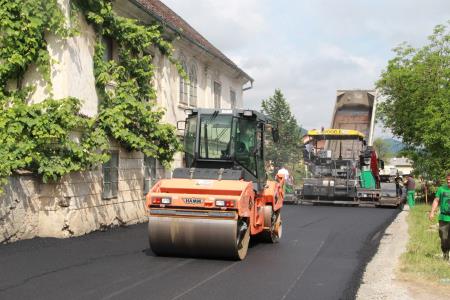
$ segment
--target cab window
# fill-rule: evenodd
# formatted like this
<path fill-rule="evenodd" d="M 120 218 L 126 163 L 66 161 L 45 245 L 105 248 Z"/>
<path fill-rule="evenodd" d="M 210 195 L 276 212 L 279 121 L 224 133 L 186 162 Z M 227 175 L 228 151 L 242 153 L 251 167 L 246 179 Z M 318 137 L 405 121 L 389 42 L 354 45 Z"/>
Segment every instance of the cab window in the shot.
<path fill-rule="evenodd" d="M 200 123 L 200 146 L 199 157 L 205 159 L 227 159 L 230 155 L 230 145 L 233 121 L 232 116 L 222 115 L 202 115 Z"/>
<path fill-rule="evenodd" d="M 184 148 L 186 155 L 186 166 L 190 166 L 193 161 L 195 153 L 195 146 L 197 122 L 197 117 L 195 116 L 188 119 L 186 124 L 186 128 L 184 140 Z"/>
<path fill-rule="evenodd" d="M 256 121 L 247 119 L 239 119 L 237 129 L 236 135 L 235 152 L 236 160 L 249 171 L 256 176 L 256 125 Z"/>

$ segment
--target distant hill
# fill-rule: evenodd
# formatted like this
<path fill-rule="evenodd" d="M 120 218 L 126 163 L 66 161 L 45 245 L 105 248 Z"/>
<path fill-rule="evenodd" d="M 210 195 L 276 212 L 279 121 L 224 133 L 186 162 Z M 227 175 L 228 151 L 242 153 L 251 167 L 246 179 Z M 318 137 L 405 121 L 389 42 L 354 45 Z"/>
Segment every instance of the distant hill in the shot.
<path fill-rule="evenodd" d="M 405 146 L 402 142 L 392 138 L 384 138 L 383 141 L 385 141 L 389 146 L 389 152 L 390 152 L 395 155 L 403 149 L 405 148 Z"/>

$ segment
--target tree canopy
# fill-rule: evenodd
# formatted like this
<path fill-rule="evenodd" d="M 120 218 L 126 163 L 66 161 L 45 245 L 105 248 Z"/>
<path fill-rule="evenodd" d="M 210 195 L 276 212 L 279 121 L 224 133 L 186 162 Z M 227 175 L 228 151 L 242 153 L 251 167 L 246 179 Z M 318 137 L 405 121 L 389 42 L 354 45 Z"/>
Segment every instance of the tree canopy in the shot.
<path fill-rule="evenodd" d="M 415 169 L 427 177 L 437 179 L 450 169 L 450 34 L 448 25 L 437 25 L 428 40 L 428 44 L 420 48 L 413 48 L 407 44 L 403 44 L 394 49 L 396 56 L 389 61 L 386 69 L 382 73 L 377 83 L 377 87 L 386 99 L 379 106 L 379 115 L 385 126 L 389 127 L 394 135 L 401 138 L 406 145 L 405 154 L 414 160 Z"/>
<path fill-rule="evenodd" d="M 391 158 L 393 154 L 391 151 L 389 142 L 381 138 L 376 138 L 373 143 L 373 147 L 374 147 L 377 153 L 379 158 L 386 162 Z"/>
<path fill-rule="evenodd" d="M 301 143 L 301 131 L 296 119 L 292 113 L 289 104 L 280 90 L 276 88 L 274 95 L 262 101 L 262 112 L 271 117 L 273 121 L 277 123 L 279 131 L 279 142 L 275 144 L 271 143 L 267 146 L 266 158 L 272 161 L 275 168 L 279 168 L 283 166 L 289 166 L 293 172 L 301 157 L 300 151 Z"/>

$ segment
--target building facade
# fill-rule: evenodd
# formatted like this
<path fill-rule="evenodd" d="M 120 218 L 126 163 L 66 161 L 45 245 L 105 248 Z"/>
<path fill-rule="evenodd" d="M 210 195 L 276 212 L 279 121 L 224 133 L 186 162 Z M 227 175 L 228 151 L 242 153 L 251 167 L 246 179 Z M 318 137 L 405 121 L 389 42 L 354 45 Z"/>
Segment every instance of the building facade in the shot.
<path fill-rule="evenodd" d="M 411 174 L 414 170 L 412 161 L 405 157 L 394 157 L 389 160 L 389 165 L 393 166 L 396 170 L 396 171 L 399 175 L 403 176 Z"/>
<path fill-rule="evenodd" d="M 160 178 L 170 176 L 170 170 L 165 169 L 153 158 L 145 157 L 141 152 L 123 150 L 115 141 L 111 141 L 110 161 L 91 170 L 67 175 L 57 182 L 44 184 L 32 174 L 18 175 L 10 179 L 10 183 L 0 197 L 0 241 L 11 241 L 38 236 L 65 237 L 87 233 L 114 225 L 131 224 L 146 221 L 144 205 L 146 191 Z M 116 0 L 114 4 L 114 9 L 118 15 L 139 20 L 144 23 L 160 22 L 168 39 L 174 39 L 175 57 L 179 60 L 190 80 L 185 80 L 170 61 L 153 49 L 148 49 L 148 55 L 152 56 L 156 70 L 153 84 L 156 88 L 158 104 L 166 109 L 164 122 L 174 124 L 185 117 L 184 109 L 195 107 L 224 108 L 243 107 L 243 94 L 245 89 L 250 88 L 254 80 L 174 12 L 160 1 L 152 0 Z M 79 15 L 79 34 L 66 40 L 61 40 L 49 34 L 46 38 L 50 55 L 57 63 L 52 65 L 53 98 L 77 97 L 83 101 L 81 113 L 91 117 L 97 114 L 99 101 L 96 90 L 93 64 L 94 48 L 96 37 L 94 29 Z M 35 70 L 29 70 L 23 82 L 37 85 L 31 101 L 37 103 L 49 97 L 42 76 Z M 113 40 L 105 40 L 106 55 L 113 59 L 118 55 Z M 67 16 L 69 16 L 70 0 L 58 0 Z M 182 166 L 182 154 L 177 154 L 172 167 Z"/>

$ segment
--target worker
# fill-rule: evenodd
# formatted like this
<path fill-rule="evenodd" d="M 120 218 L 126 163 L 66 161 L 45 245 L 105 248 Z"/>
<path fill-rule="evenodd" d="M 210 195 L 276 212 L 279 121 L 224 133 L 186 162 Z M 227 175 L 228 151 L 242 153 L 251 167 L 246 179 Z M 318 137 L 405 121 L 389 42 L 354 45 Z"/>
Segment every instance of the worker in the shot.
<path fill-rule="evenodd" d="M 402 195 L 402 185 L 403 187 L 402 179 L 399 174 L 398 172 L 397 175 L 394 180 L 395 181 L 396 191 L 396 195 L 397 197 L 401 197 Z"/>
<path fill-rule="evenodd" d="M 413 175 L 409 175 L 408 174 L 407 179 L 404 184 L 406 186 L 407 194 L 407 202 L 409 207 L 412 208 L 415 206 L 415 182 L 412 176 Z"/>
<path fill-rule="evenodd" d="M 239 132 L 235 150 L 236 154 L 236 158 L 244 167 L 248 169 L 251 173 L 256 174 L 255 150 L 256 148 L 255 142 L 256 136 L 255 127 L 254 123 L 244 122 L 240 122 L 239 127 Z"/>
<path fill-rule="evenodd" d="M 277 178 L 278 176 L 284 178 L 283 190 L 285 194 L 286 192 L 286 188 L 288 180 L 290 175 L 288 170 L 283 166 L 278 170 L 277 174 Z"/>
<path fill-rule="evenodd" d="M 439 220 L 439 234 L 441 242 L 441 249 L 443 253 L 443 259 L 449 262 L 450 240 L 450 171 L 446 177 L 446 184 L 445 184 L 438 188 L 432 206 L 432 208 L 429 214 L 429 219 L 433 220 L 436 210 L 439 204 L 440 211 Z"/>
<path fill-rule="evenodd" d="M 241 124 L 240 132 L 240 136 L 239 140 L 241 144 L 241 148 L 245 146 L 245 149 L 237 149 L 240 150 L 244 150 L 238 152 L 247 152 L 251 153 L 255 146 L 255 132 L 254 127 L 250 126 L 254 124 L 242 123 L 244 124 Z"/>
<path fill-rule="evenodd" d="M 278 170 L 277 175 L 282 175 L 284 178 L 286 183 L 287 182 L 288 182 L 290 175 L 288 170 L 283 166 L 283 167 Z"/>
<path fill-rule="evenodd" d="M 313 150 L 313 145 L 310 143 L 309 143 L 304 146 L 303 156 L 304 154 L 304 159 L 306 160 L 310 160 L 312 159 L 314 154 L 313 152 L 314 148 Z"/>

